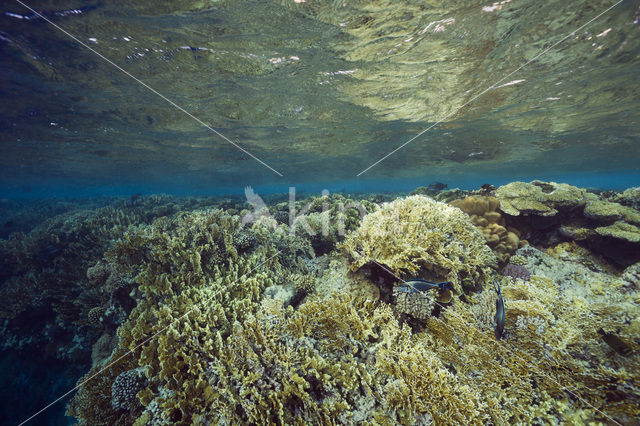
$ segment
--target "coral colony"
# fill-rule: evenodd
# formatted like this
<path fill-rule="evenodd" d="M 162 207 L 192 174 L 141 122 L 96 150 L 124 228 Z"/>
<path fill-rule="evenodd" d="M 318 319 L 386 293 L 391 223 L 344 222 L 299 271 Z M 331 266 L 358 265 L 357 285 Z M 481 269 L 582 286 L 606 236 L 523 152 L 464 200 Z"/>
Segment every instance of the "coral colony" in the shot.
<path fill-rule="evenodd" d="M 288 202 L 265 202 L 258 215 L 253 200 L 202 198 L 145 197 L 58 214 L 25 233 L 15 233 L 1 243 L 3 272 L 11 285 L 2 286 L 3 342 L 24 349 L 46 347 L 49 358 L 91 360 L 77 393 L 68 401 L 67 412 L 81 424 L 416 424 L 580 424 L 612 421 L 629 424 L 640 416 L 640 369 L 638 363 L 640 256 L 640 189 L 599 194 L 569 185 L 534 181 L 468 191 L 421 188 L 410 195 L 347 197 L 335 193 Z M 37 312 L 38 332 L 23 330 L 22 316 Z M 504 317 L 495 311 L 498 296 Z M 409 289 L 410 283 L 423 283 L 420 289 Z M 28 261 L 35 252 L 43 262 Z M 427 283 L 448 283 L 444 289 Z"/>

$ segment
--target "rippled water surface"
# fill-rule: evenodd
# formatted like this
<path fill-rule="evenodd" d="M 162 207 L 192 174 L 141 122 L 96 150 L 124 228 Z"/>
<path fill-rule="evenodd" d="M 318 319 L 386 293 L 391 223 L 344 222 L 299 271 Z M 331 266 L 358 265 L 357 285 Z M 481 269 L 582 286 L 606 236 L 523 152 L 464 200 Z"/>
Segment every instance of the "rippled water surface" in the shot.
<path fill-rule="evenodd" d="M 3 190 L 10 192 L 125 186 L 131 190 L 200 191 L 251 184 L 276 185 L 346 181 L 366 185 L 390 179 L 440 180 L 455 183 L 510 180 L 523 178 L 616 173 L 637 178 L 640 155 L 638 112 L 640 96 L 638 1 L 623 1 L 606 11 L 614 2 L 515 1 L 487 2 L 449 1 L 344 1 L 180 1 L 144 2 L 122 1 L 35 1 L 26 3 L 53 23 L 49 23 L 17 2 L 4 1 L 0 18 L 0 53 L 3 65 L 0 83 Z M 364 170 L 427 128 L 426 132 L 361 175 Z M 204 127 L 209 125 L 237 146 Z"/>

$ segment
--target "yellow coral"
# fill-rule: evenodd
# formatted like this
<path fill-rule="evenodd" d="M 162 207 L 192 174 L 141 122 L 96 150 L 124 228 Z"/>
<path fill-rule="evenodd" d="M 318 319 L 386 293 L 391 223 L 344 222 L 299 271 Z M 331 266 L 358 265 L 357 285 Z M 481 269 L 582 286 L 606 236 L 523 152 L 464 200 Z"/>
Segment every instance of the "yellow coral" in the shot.
<path fill-rule="evenodd" d="M 292 276 L 305 276 L 295 262 L 283 263 L 276 247 L 292 236 L 253 227 L 262 246 L 241 255 L 233 248 L 239 221 L 217 211 L 191 213 L 140 228 L 114 247 L 108 257 L 125 269 L 138 271 L 137 280 L 144 295 L 118 332 L 119 345 L 111 359 L 131 351 L 130 357 L 83 385 L 68 409 L 82 422 L 94 424 L 134 423 L 281 424 L 365 423 L 410 424 L 433 422 L 437 424 L 553 424 L 575 421 L 603 421 L 605 417 L 591 409 L 591 404 L 622 421 L 640 416 L 637 401 L 638 374 L 634 358 L 619 356 L 596 332 L 601 328 L 638 348 L 633 339 L 639 327 L 635 295 L 596 291 L 599 285 L 585 285 L 588 276 L 603 286 L 611 281 L 576 272 L 571 286 L 543 276 L 533 276 L 529 282 L 501 280 L 506 309 L 505 339 L 496 341 L 492 328 L 496 294 L 488 285 L 481 293 L 467 295 L 464 302 L 456 298 L 437 315 L 425 318 L 425 329 L 419 333 L 399 321 L 390 307 L 370 290 L 377 285 L 346 271 L 344 259 L 332 258 L 331 268 L 316 281 L 317 290 L 295 309 L 278 299 L 262 299 L 263 290 Z M 449 279 L 499 280 L 489 268 L 496 260 L 469 218 L 459 210 L 423 197 L 411 197 L 383 206 L 379 212 L 366 217 L 358 231 L 348 236 L 345 247 L 354 269 L 375 260 L 400 273 L 431 273 Z M 109 391 L 118 374 L 139 367 L 146 368 L 149 384 L 137 394 L 141 407 L 123 413 L 112 410 Z M 225 261 L 213 260 L 212 253 L 223 249 Z M 612 405 L 611 398 L 627 397 Z M 400 233 L 391 233 L 397 223 Z"/>
<path fill-rule="evenodd" d="M 157 407 L 153 413 L 145 412 L 157 422 L 189 422 L 210 405 L 213 395 L 211 387 L 203 377 L 209 361 L 219 352 L 222 345 L 222 334 L 228 334 L 234 321 L 241 321 L 256 310 L 264 288 L 274 283 L 274 277 L 281 271 L 273 245 L 267 241 L 251 253 L 239 256 L 235 248 L 234 239 L 240 227 L 239 219 L 215 210 L 181 215 L 172 220 L 164 219 L 157 220 L 152 227 L 142 227 L 116 244 L 107 257 L 122 268 L 138 269 L 137 281 L 144 296 L 119 330 L 119 348 L 116 353 L 132 351 L 131 356 L 137 364 L 146 368 L 150 379 L 148 387 L 141 392 L 141 402 Z M 97 417 L 89 411 L 76 408 L 73 412 L 80 418 L 90 422 Z M 224 250 L 224 263 L 214 256 Z"/>
<path fill-rule="evenodd" d="M 408 275 L 428 275 L 433 279 L 452 281 L 457 291 L 461 292 L 461 284 L 471 285 L 481 279 L 491 268 L 496 266 L 496 258 L 487 245 L 482 235 L 471 223 L 468 216 L 458 209 L 422 196 L 416 195 L 386 203 L 377 211 L 365 217 L 358 230 L 348 235 L 344 243 L 343 247 L 350 257 L 353 269 L 355 270 L 370 262 L 376 262 L 384 265 L 397 274 Z"/>
<path fill-rule="evenodd" d="M 451 205 L 460 209 L 470 215 L 471 222 L 481 230 L 488 244 L 493 250 L 498 260 L 503 263 L 507 262 L 511 256 L 519 246 L 520 240 L 514 229 L 507 229 L 504 218 L 497 210 L 499 206 L 499 200 L 494 197 L 488 197 L 476 195 L 453 201 Z"/>

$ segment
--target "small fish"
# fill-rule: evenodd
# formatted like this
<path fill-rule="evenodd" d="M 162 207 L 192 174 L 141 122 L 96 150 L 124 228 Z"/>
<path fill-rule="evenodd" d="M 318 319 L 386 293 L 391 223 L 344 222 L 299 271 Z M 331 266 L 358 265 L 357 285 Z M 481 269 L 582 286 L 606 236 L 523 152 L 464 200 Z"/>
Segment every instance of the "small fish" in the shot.
<path fill-rule="evenodd" d="M 438 283 L 418 278 L 413 278 L 401 283 L 397 288 L 398 291 L 404 293 L 415 293 L 434 289 L 439 290 L 439 294 L 437 301 L 441 303 L 449 303 L 453 296 L 452 289 L 453 291 L 453 286 L 452 282 L 442 282 Z"/>
<path fill-rule="evenodd" d="M 627 357 L 632 354 L 632 349 L 626 342 L 616 335 L 612 333 L 607 333 L 601 328 L 597 331 L 601 335 L 604 342 L 618 353 L 623 356 Z"/>
<path fill-rule="evenodd" d="M 499 340 L 503 337 L 504 330 L 505 314 L 504 301 L 501 292 L 501 288 L 499 283 L 494 282 L 494 289 L 497 295 L 496 304 L 496 313 L 494 319 L 494 331 L 496 339 Z"/>
<path fill-rule="evenodd" d="M 398 291 L 406 293 L 412 293 L 434 289 L 453 289 L 453 286 L 451 282 L 445 282 L 437 283 L 422 279 L 418 278 L 413 278 L 403 282 L 398 286 Z"/>
<path fill-rule="evenodd" d="M 494 186 L 490 184 L 484 184 L 480 186 L 480 189 L 485 192 L 489 192 L 494 190 L 496 189 L 495 186 Z"/>

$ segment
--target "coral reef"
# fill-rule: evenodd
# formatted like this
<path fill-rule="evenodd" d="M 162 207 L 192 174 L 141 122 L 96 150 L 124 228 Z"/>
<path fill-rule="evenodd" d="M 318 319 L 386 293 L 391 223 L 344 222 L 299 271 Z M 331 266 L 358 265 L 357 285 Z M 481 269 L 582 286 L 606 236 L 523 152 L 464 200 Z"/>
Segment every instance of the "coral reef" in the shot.
<path fill-rule="evenodd" d="M 503 212 L 512 216 L 527 215 L 550 216 L 554 216 L 560 211 L 569 211 L 580 207 L 585 204 L 585 190 L 566 184 L 551 182 L 534 181 L 530 183 L 518 182 L 513 182 L 498 188 L 495 192 L 500 204 L 500 208 Z"/>
<path fill-rule="evenodd" d="M 214 399 L 211 421 L 226 423 L 322 423 L 326 422 L 357 423 L 365 421 L 379 423 L 412 423 L 427 418 L 440 422 L 462 422 L 479 423 L 482 416 L 474 404 L 483 405 L 471 389 L 460 387 L 458 382 L 435 357 L 420 349 L 420 344 L 405 328 L 401 328 L 388 307 L 377 307 L 369 302 L 357 302 L 347 295 L 334 295 L 325 299 L 312 299 L 295 311 L 272 305 L 264 305 L 255 317 L 236 327 L 211 378 L 215 388 L 222 391 L 220 397 Z"/>
<path fill-rule="evenodd" d="M 250 231 L 242 227 L 239 217 L 229 215 L 217 210 L 178 215 L 172 219 L 157 219 L 151 227 L 142 227 L 127 233 L 107 254 L 107 259 L 126 271 L 136 271 L 142 296 L 124 324 L 118 329 L 119 343 L 115 354 L 131 350 L 139 366 L 145 367 L 150 383 L 138 395 L 146 410 L 143 415 L 155 422 L 194 422 L 212 402 L 213 394 L 204 374 L 223 345 L 222 339 L 230 334 L 233 322 L 242 321 L 256 310 L 265 288 L 283 280 L 286 274 L 280 262 L 277 247 L 285 239 L 296 239 L 284 230 L 264 229 L 268 225 L 279 226 L 272 223 L 261 221 L 255 223 Z M 101 421 L 81 402 L 91 390 L 91 385 L 87 385 L 88 390 L 82 389 L 69 410 L 90 423 Z M 253 251 L 240 251 L 248 231 L 259 243 Z M 157 333 L 158 337 L 140 346 L 149 337 Z"/>
<path fill-rule="evenodd" d="M 293 229 L 265 214 L 249 226 L 242 224 L 242 204 L 224 200 L 225 210 L 207 209 L 177 212 L 173 215 L 109 228 L 101 245 L 72 270 L 73 291 L 47 313 L 66 305 L 65 315 L 51 315 L 67 329 L 46 323 L 49 336 L 73 335 L 65 360 L 74 347 L 83 345 L 84 366 L 93 363 L 66 409 L 81 424 L 111 425 L 218 424 L 595 424 L 613 421 L 631 425 L 640 414 L 638 354 L 640 347 L 639 262 L 622 271 L 580 241 L 553 242 L 554 232 L 570 220 L 595 230 L 599 224 L 633 221 L 633 211 L 609 205 L 613 202 L 586 192 L 582 206 L 556 200 L 549 203 L 556 224 L 535 238 L 550 237 L 544 246 L 525 245 L 509 255 L 509 261 L 499 274 L 496 256 L 487 243 L 483 227 L 498 222 L 508 232 L 513 223 L 531 226 L 532 210 L 512 217 L 499 210 L 491 191 L 455 202 L 464 210 L 418 195 L 387 202 L 361 220 L 354 215 L 343 243 L 322 256 L 314 236 Z M 24 290 L 29 273 L 34 287 L 26 294 L 24 307 L 14 302 L 15 316 L 8 315 L 0 325 L 7 346 L 28 345 L 13 338 L 10 329 L 30 310 L 44 309 L 33 301 L 43 272 L 26 267 L 16 276 L 7 276 L 4 286 L 18 280 Z M 399 293 L 397 276 L 453 281 L 459 296 L 444 304 L 431 293 Z M 501 284 L 505 307 L 504 339 L 494 338 L 495 282 Z M 15 237 L 3 244 L 13 256 L 28 238 Z M 312 215 L 323 215 L 323 197 L 314 199 Z M 57 352 L 64 339 L 51 346 Z M 544 194 L 548 187 L 535 184 Z M 146 203 L 137 198 L 129 203 Z"/>
<path fill-rule="evenodd" d="M 297 214 L 294 219 L 291 227 L 295 233 L 310 240 L 316 255 L 326 254 L 335 249 L 336 244 L 344 240 L 345 234 L 357 228 L 361 220 L 367 213 L 371 213 L 377 209 L 377 205 L 366 200 L 355 200 L 347 198 L 340 194 L 330 194 L 297 201 L 295 205 Z M 284 213 L 282 209 L 289 208 L 287 204 L 283 203 L 276 206 L 276 214 Z"/>
<path fill-rule="evenodd" d="M 72 359 L 79 363 L 89 362 L 91 344 L 99 335 L 95 327 L 102 313 L 97 309 L 89 316 L 90 311 L 95 308 L 107 308 L 108 290 L 94 287 L 87 277 L 87 271 L 102 256 L 112 240 L 121 234 L 126 227 L 133 223 L 143 223 L 152 214 L 145 209 L 121 208 L 109 206 L 91 210 L 78 210 L 62 214 L 46 220 L 26 234 L 14 233 L 6 240 L 0 240 L 0 275 L 4 283 L 0 288 L 0 296 L 3 301 L 0 311 L 0 317 L 9 320 L 2 336 L 5 341 L 12 341 L 12 336 L 31 335 L 30 344 L 40 352 L 43 358 Z M 80 330 L 75 323 L 88 325 L 92 330 Z"/>
<path fill-rule="evenodd" d="M 619 265 L 625 267 L 640 260 L 640 212 L 634 208 L 632 192 L 628 193 L 629 198 L 605 193 L 599 195 L 571 185 L 535 181 L 531 183 L 515 182 L 499 187 L 495 193 L 500 202 L 500 210 L 504 213 L 507 226 L 518 230 L 521 238 L 526 238 L 534 243 L 546 244 L 559 242 L 564 239 L 574 240 L 609 258 Z M 625 206 L 612 200 L 628 200 Z"/>
<path fill-rule="evenodd" d="M 0 241 L 0 338 L 3 355 L 20 359 L 29 371 L 37 366 L 48 367 L 69 386 L 94 364 L 103 363 L 116 347 L 116 330 L 128 316 L 140 296 L 134 279 L 135 273 L 127 274 L 111 269 L 113 265 L 103 259 L 104 253 L 129 227 L 149 223 L 161 216 L 227 202 L 219 198 L 181 198 L 165 196 L 134 196 L 126 199 L 102 198 L 89 200 L 59 201 L 54 199 L 40 202 L 2 203 L 1 213 L 6 220 L 3 231 L 16 231 Z M 31 412 L 50 402 L 51 394 L 33 392 Z M 32 379 L 26 379 L 21 382 L 14 382 L 15 392 L 32 394 Z M 25 416 L 30 413 L 22 412 L 14 416 Z M 56 393 L 64 390 L 56 388 L 50 391 Z"/>
<path fill-rule="evenodd" d="M 470 216 L 471 222 L 481 230 L 488 244 L 493 250 L 499 262 L 506 263 L 510 257 L 520 245 L 519 232 L 514 228 L 507 228 L 505 221 L 501 214 L 497 210 L 500 202 L 497 198 L 484 196 L 475 195 L 453 201 L 449 205 L 459 208 Z"/>
<path fill-rule="evenodd" d="M 495 255 L 485 243 L 484 237 L 471 222 L 468 216 L 458 209 L 422 196 L 416 195 L 383 204 L 379 210 L 366 216 L 358 229 L 347 236 L 343 248 L 351 259 L 353 268 L 358 269 L 369 263 L 381 264 L 400 276 L 407 277 L 411 275 L 439 281 L 451 281 L 459 293 L 464 287 L 471 288 L 477 287 L 496 265 Z"/>

